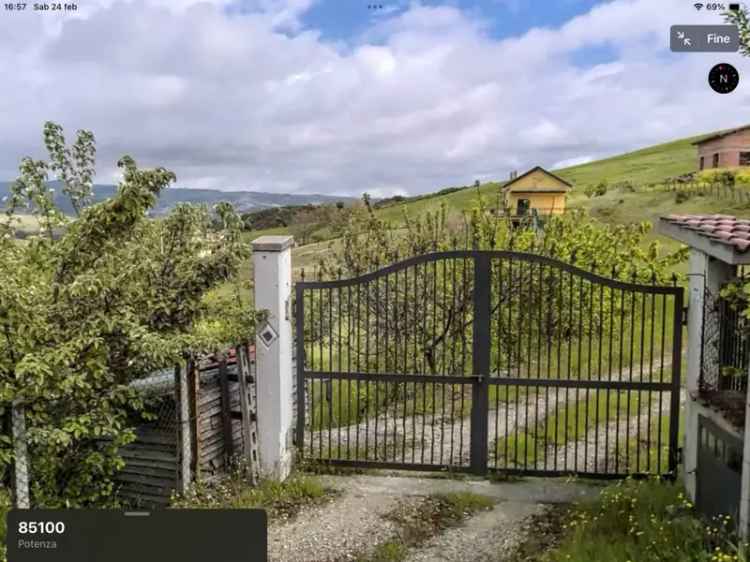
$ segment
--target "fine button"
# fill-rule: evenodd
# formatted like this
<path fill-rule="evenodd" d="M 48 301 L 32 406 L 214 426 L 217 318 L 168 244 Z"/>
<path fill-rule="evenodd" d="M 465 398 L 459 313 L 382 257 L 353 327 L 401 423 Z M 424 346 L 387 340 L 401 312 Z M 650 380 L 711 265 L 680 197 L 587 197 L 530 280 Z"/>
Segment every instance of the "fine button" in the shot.
<path fill-rule="evenodd" d="M 737 26 L 733 25 L 673 25 L 670 29 L 670 49 L 675 52 L 737 52 L 739 48 L 739 32 Z"/>

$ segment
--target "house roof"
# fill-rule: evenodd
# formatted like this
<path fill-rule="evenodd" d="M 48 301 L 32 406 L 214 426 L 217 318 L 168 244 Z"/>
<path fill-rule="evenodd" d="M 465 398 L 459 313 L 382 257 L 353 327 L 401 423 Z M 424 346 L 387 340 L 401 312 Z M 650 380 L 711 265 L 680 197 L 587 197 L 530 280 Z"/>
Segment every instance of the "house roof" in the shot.
<path fill-rule="evenodd" d="M 659 219 L 659 231 L 664 234 L 702 251 L 707 254 L 730 264 L 750 264 L 750 219 L 739 219 L 730 215 L 685 215 L 673 214 Z"/>
<path fill-rule="evenodd" d="M 513 184 L 519 181 L 523 178 L 537 171 L 540 171 L 565 185 L 569 188 L 572 188 L 572 184 L 560 177 L 539 166 L 534 167 L 521 175 L 506 183 L 503 189 L 506 190 L 514 191 L 511 187 Z M 551 192 L 557 192 L 566 191 L 563 189 L 541 188 L 546 191 Z M 524 188 L 518 191 L 542 191 Z"/>
<path fill-rule="evenodd" d="M 710 141 L 725 137 L 745 130 L 750 129 L 750 124 L 739 127 L 721 132 L 703 138 L 699 140 L 692 143 L 692 145 L 699 145 L 704 143 Z"/>

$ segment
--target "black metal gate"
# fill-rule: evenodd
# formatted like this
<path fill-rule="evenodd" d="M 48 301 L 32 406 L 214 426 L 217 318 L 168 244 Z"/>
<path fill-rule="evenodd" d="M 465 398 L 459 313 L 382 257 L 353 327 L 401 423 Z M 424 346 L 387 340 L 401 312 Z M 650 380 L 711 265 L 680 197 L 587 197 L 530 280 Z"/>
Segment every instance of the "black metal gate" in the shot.
<path fill-rule="evenodd" d="M 296 290 L 298 397 L 297 444 L 304 459 L 354 466 L 550 475 L 563 474 L 615 477 L 630 474 L 674 474 L 677 462 L 683 288 L 608 279 L 547 257 L 507 251 L 452 251 L 422 255 L 352 279 L 297 283 Z"/>

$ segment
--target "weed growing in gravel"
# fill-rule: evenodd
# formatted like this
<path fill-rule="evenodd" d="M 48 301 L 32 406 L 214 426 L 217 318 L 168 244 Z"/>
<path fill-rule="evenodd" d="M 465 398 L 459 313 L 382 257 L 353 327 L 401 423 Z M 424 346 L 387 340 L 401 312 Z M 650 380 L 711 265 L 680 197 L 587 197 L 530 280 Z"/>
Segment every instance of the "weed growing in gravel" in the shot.
<path fill-rule="evenodd" d="M 483 510 L 492 509 L 494 503 L 491 498 L 468 492 L 438 494 L 426 497 L 417 503 L 402 503 L 384 517 L 396 524 L 397 536 L 376 546 L 373 550 L 358 557 L 356 562 L 399 562 L 405 559 L 409 548 L 419 547 L 431 537 Z"/>
<path fill-rule="evenodd" d="M 242 469 L 236 468 L 229 475 L 217 481 L 209 483 L 200 482 L 192 485 L 186 493 L 173 496 L 171 506 L 177 508 L 223 509 L 254 508 L 262 508 L 266 510 L 270 520 L 291 518 L 305 505 L 315 504 L 330 500 L 337 493 L 333 490 L 325 488 L 319 480 L 313 476 L 296 473 L 283 482 L 266 480 L 254 487 L 248 482 Z"/>
<path fill-rule="evenodd" d="M 365 558 L 358 559 L 357 562 L 402 562 L 406 557 L 408 549 L 400 540 L 391 540 L 377 545 L 372 553 Z"/>
<path fill-rule="evenodd" d="M 454 493 L 442 494 L 433 496 L 440 504 L 440 511 L 443 517 L 450 521 L 459 521 L 464 518 L 470 516 L 479 511 L 492 509 L 494 503 L 492 499 L 487 497 L 469 492 L 458 492 Z"/>
<path fill-rule="evenodd" d="M 635 481 L 625 480 L 604 489 L 596 501 L 578 506 L 570 511 L 562 525 L 564 536 L 561 546 L 555 550 L 541 555 L 537 560 L 544 562 L 628 562 L 747 562 L 747 545 L 738 545 L 733 532 L 734 522 L 728 517 L 715 518 L 707 523 L 697 517 L 692 504 L 687 498 L 679 485 L 657 479 Z"/>

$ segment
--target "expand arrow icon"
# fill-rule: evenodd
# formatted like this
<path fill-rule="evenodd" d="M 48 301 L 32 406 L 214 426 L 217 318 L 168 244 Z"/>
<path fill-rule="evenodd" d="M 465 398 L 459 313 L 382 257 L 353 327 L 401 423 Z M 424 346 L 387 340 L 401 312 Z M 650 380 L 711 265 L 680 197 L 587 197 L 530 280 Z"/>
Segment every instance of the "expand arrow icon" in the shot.
<path fill-rule="evenodd" d="M 677 34 L 677 38 L 682 41 L 684 46 L 691 46 L 691 40 L 688 36 L 687 38 L 684 31 L 678 31 Z"/>

